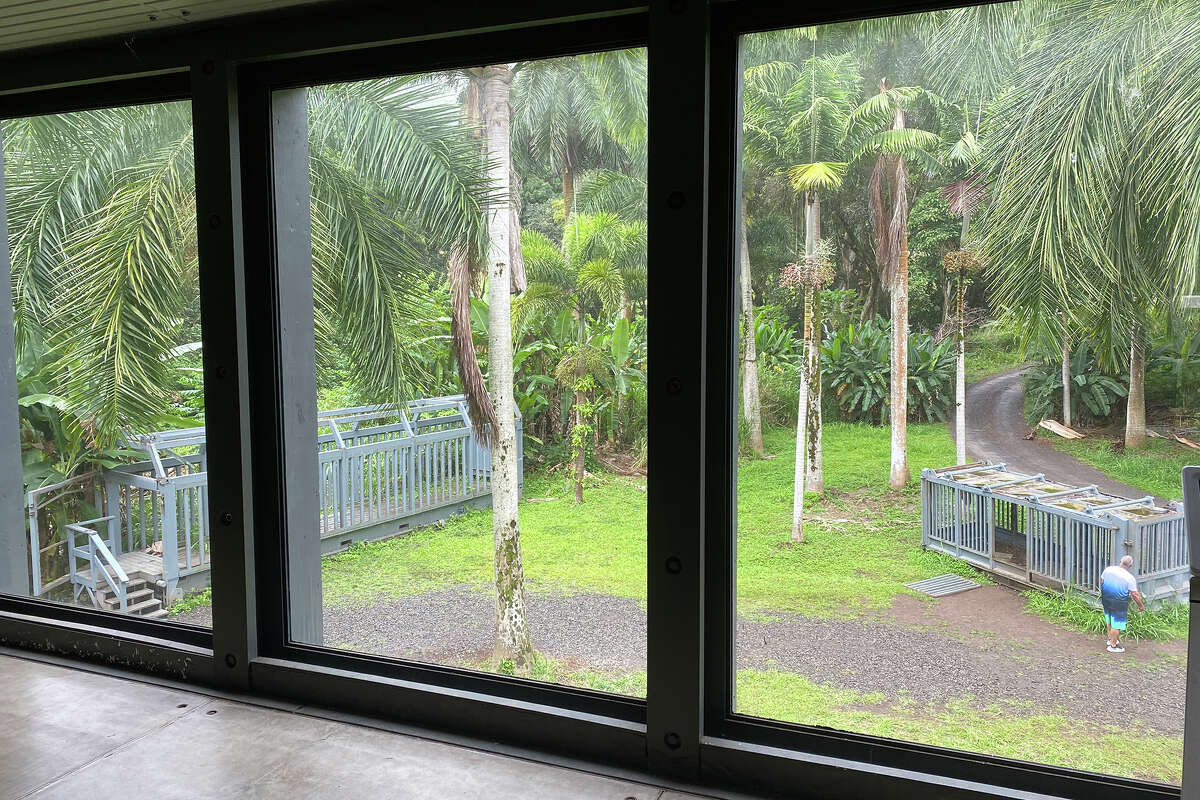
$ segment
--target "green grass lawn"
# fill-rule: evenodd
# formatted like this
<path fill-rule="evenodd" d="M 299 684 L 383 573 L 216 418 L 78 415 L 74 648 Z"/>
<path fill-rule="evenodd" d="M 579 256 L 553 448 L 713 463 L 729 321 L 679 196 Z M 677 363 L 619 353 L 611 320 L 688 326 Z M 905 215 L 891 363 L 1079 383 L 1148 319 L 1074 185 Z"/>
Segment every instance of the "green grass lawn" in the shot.
<path fill-rule="evenodd" d="M 1011 701 L 993 703 L 981 708 L 967 696 L 938 707 L 922 707 L 913 702 L 815 684 L 800 675 L 778 671 L 739 670 L 737 678 L 737 710 L 742 714 L 851 731 L 920 743 L 1099 772 L 1179 784 L 1182 770 L 1182 738 L 1121 726 L 1104 726 L 1080 722 L 1046 710 Z"/>
<path fill-rule="evenodd" d="M 915 477 L 906 491 L 887 492 L 889 430 L 831 422 L 824 436 L 827 497 L 809 496 L 805 543 L 790 545 L 794 434 L 786 430 L 767 431 L 764 442 L 773 459 L 744 459 L 739 465 L 738 595 L 740 612 L 796 611 L 811 615 L 852 615 L 862 610 L 888 607 L 905 583 L 950 571 L 983 577 L 962 562 L 920 549 L 919 468 L 954 463 L 954 450 L 944 425 L 909 426 L 910 466 Z M 527 590 L 599 593 L 646 600 L 646 481 L 602 474 L 585 491 L 585 503 L 573 504 L 569 479 L 561 475 L 528 477 L 519 516 Z M 448 585 L 470 584 L 486 590 L 492 582 L 491 511 L 484 509 L 399 538 L 358 546 L 323 561 L 324 602 L 332 606 L 366 606 L 383 599 L 430 591 Z"/>
<path fill-rule="evenodd" d="M 1094 467 L 1114 479 L 1159 497 L 1181 499 L 1181 470 L 1183 466 L 1200 463 L 1200 452 L 1173 441 L 1151 438 L 1144 449 L 1130 450 L 1124 448 L 1114 449 L 1115 439 L 1090 437 L 1076 440 L 1064 440 L 1052 437 L 1053 446 Z"/>
<path fill-rule="evenodd" d="M 966 380 L 969 384 L 990 376 L 1004 372 L 1022 365 L 1026 361 L 1020 354 L 1017 338 L 994 324 L 988 324 L 972 330 L 967 333 L 965 368 Z"/>
<path fill-rule="evenodd" d="M 983 575 L 961 561 L 921 548 L 919 469 L 954 464 L 955 450 L 944 424 L 908 426 L 909 464 L 913 479 L 903 492 L 888 491 L 890 429 L 843 423 L 826 424 L 823 439 L 826 498 L 807 494 L 804 540 L 798 547 L 790 544 L 794 456 L 794 432 L 778 429 L 765 432 L 764 440 L 769 459 L 742 459 L 738 472 L 738 612 L 796 611 L 811 616 L 851 616 L 864 610 L 889 607 L 897 593 L 912 593 L 903 584 L 952 571 L 987 582 Z"/>
<path fill-rule="evenodd" d="M 527 591 L 593 592 L 644 600 L 646 595 L 646 480 L 605 474 L 588 482 L 584 505 L 573 504 L 570 481 L 562 472 L 552 477 L 528 475 L 520 508 L 522 554 Z M 440 525 L 418 530 L 406 536 L 358 546 L 323 561 L 324 602 L 328 606 L 363 606 L 384 598 L 421 593 L 450 585 L 471 584 L 487 590 L 493 579 L 492 512 L 488 509 L 455 517 Z"/>

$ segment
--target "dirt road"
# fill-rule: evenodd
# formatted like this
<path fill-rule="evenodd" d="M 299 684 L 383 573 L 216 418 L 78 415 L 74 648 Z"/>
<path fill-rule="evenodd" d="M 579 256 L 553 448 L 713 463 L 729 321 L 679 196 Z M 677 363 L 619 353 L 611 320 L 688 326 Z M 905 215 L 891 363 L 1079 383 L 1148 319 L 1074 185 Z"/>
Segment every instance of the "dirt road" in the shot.
<path fill-rule="evenodd" d="M 967 453 L 970 458 L 1006 463 L 1011 470 L 1031 474 L 1044 473 L 1048 479 L 1080 486 L 1095 484 L 1101 491 L 1129 498 L 1145 496 L 1145 491 L 1114 480 L 1097 470 L 1054 448 L 1048 441 L 1024 438 L 1031 426 L 1024 420 L 1024 394 L 1021 370 L 1017 369 L 987 378 L 969 386 L 967 390 Z M 952 418 L 950 422 L 951 435 L 954 436 L 954 422 Z"/>

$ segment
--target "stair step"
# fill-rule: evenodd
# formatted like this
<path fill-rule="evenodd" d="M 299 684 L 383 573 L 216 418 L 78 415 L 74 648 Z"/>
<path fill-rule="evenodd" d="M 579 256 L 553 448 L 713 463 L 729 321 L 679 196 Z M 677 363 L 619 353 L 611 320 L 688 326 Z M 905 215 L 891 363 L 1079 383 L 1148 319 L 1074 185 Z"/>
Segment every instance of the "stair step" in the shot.
<path fill-rule="evenodd" d="M 154 597 L 154 591 L 148 587 L 127 592 L 126 598 L 128 607 L 135 604 Z M 110 592 L 104 595 L 99 595 L 100 602 L 102 606 L 109 610 L 114 610 L 119 608 L 119 598 Z"/>
<path fill-rule="evenodd" d="M 145 618 L 154 619 L 165 617 L 168 615 L 168 611 L 163 608 L 159 608 L 159 609 L 140 615 Z"/>
<path fill-rule="evenodd" d="M 161 601 L 156 598 L 152 598 L 135 604 L 131 604 L 127 606 L 125 613 L 137 615 L 141 615 L 146 613 L 150 613 L 156 610 L 160 610 L 162 607 Z"/>
<path fill-rule="evenodd" d="M 126 585 L 128 594 L 134 591 L 149 588 L 145 579 L 131 579 Z M 104 599 L 110 597 L 115 598 L 116 594 L 112 590 L 103 580 L 97 590 L 97 595 Z"/>

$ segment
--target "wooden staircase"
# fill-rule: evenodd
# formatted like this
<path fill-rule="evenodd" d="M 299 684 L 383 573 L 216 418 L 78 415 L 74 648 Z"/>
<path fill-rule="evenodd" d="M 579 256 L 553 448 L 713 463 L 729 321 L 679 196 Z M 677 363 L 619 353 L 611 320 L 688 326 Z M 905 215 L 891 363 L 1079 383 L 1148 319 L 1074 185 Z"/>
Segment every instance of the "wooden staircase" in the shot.
<path fill-rule="evenodd" d="M 125 613 L 154 619 L 168 616 L 152 580 L 141 574 L 132 574 L 127 585 Z M 100 609 L 110 611 L 120 611 L 119 599 L 110 587 L 106 585 L 96 591 L 96 604 Z"/>

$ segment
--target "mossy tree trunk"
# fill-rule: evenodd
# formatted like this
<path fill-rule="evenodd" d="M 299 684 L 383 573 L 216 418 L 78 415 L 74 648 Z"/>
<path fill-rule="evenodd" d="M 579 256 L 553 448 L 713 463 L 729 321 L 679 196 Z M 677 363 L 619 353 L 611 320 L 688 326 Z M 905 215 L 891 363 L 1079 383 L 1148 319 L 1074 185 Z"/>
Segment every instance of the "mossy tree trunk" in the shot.
<path fill-rule="evenodd" d="M 753 303 L 752 274 L 747 239 L 746 201 L 743 194 L 741 201 L 740 260 L 741 305 L 743 324 L 743 412 L 748 428 L 748 445 L 757 456 L 765 455 L 763 439 L 755 331 L 755 317 Z"/>
<path fill-rule="evenodd" d="M 956 280 L 957 284 L 955 294 L 956 380 L 956 405 L 955 424 L 956 458 L 958 465 L 967 463 L 966 442 L 966 393 L 965 370 L 965 288 L 966 280 L 963 273 L 959 272 Z"/>
<path fill-rule="evenodd" d="M 820 358 L 820 349 L 822 337 L 822 322 L 821 287 L 810 287 L 806 292 L 804 356 L 807 362 L 808 408 L 806 421 L 805 490 L 823 495 L 822 421 L 822 388 Z M 819 194 L 814 190 L 811 194 L 810 222 L 812 233 L 812 243 L 811 248 L 806 245 L 809 257 L 816 257 L 816 251 L 821 235 Z"/>
<path fill-rule="evenodd" d="M 509 93 L 514 73 L 507 65 L 495 65 L 470 71 L 473 79 L 480 82 L 486 151 L 491 184 L 499 199 L 488 207 L 489 250 L 489 315 L 488 336 L 489 386 L 497 420 L 491 452 L 496 623 L 493 653 L 493 663 L 511 662 L 515 674 L 528 676 L 532 672 L 533 652 L 527 622 L 518 509 L 519 485 L 513 382 L 513 352 L 511 326 L 511 293 L 514 287 L 512 256 L 514 230 L 512 208 L 509 198 L 511 166 Z"/>

